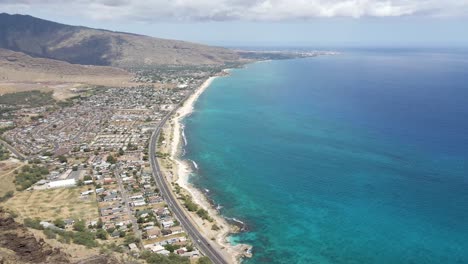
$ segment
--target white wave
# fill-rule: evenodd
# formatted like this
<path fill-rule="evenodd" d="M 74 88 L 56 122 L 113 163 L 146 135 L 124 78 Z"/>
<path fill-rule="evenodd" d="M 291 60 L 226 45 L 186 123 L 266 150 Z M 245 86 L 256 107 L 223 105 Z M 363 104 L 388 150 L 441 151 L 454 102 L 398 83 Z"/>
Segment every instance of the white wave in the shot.
<path fill-rule="evenodd" d="M 244 227 L 245 225 L 245 223 L 240 220 L 239 220 L 235 218 L 231 218 L 232 221 L 242 224 Z"/>
<path fill-rule="evenodd" d="M 196 170 L 197 169 L 198 171 L 198 165 L 195 161 L 191 160 L 192 163 Z"/>
<path fill-rule="evenodd" d="M 182 125 L 181 131 L 182 129 L 181 136 L 182 134 L 182 138 L 184 142 L 184 146 L 187 146 L 187 140 L 185 134 L 185 130 L 183 126 Z"/>

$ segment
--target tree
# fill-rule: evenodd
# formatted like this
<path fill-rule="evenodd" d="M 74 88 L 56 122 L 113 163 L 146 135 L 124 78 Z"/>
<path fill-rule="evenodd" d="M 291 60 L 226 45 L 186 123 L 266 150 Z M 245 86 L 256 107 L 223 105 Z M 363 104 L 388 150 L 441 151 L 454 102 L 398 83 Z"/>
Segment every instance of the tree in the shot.
<path fill-rule="evenodd" d="M 204 256 L 202 257 L 200 257 L 197 262 L 197 264 L 212 264 L 211 260 L 208 257 Z"/>
<path fill-rule="evenodd" d="M 99 239 L 103 240 L 107 240 L 107 233 L 106 231 L 102 229 L 98 229 L 96 233 L 96 237 Z"/>
<path fill-rule="evenodd" d="M 89 175 L 85 175 L 83 179 L 83 180 L 88 181 L 88 180 L 92 180 L 92 177 Z"/>
<path fill-rule="evenodd" d="M 63 163 L 67 163 L 67 159 L 64 155 L 60 155 L 56 158 L 58 158 L 59 162 Z"/>
<path fill-rule="evenodd" d="M 172 253 L 176 250 L 180 248 L 180 246 L 178 245 L 170 244 L 166 244 L 165 243 L 164 248 L 167 250 Z"/>
<path fill-rule="evenodd" d="M 96 227 L 98 229 L 102 229 L 103 227 L 103 222 L 99 217 L 99 221 L 98 219 Z"/>
<path fill-rule="evenodd" d="M 186 246 L 187 251 L 190 252 L 194 250 L 194 249 L 193 245 L 190 244 Z"/>
<path fill-rule="evenodd" d="M 131 244 L 132 243 L 138 243 L 139 241 L 140 240 L 133 235 L 126 235 L 124 240 L 124 244 L 127 245 Z"/>
<path fill-rule="evenodd" d="M 110 156 L 109 154 L 106 160 L 108 162 L 112 164 L 115 164 L 116 163 L 116 159 L 110 154 Z"/>
<path fill-rule="evenodd" d="M 65 223 L 61 218 L 57 218 L 59 219 L 55 219 L 53 223 L 55 226 L 60 228 L 64 229 L 66 224 Z"/>
<path fill-rule="evenodd" d="M 74 223 L 73 228 L 76 231 L 81 232 L 85 231 L 86 227 L 85 221 L 83 220 L 79 220 Z"/>

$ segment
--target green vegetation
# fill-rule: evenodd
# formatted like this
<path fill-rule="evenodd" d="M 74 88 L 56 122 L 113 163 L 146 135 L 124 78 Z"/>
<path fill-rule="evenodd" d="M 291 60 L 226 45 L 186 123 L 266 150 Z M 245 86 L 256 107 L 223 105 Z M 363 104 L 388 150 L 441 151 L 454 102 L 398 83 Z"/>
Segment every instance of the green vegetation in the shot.
<path fill-rule="evenodd" d="M 67 100 L 57 102 L 57 105 L 61 107 L 70 107 L 74 105 L 74 104 L 78 102 L 83 98 L 79 95 L 69 98 L 65 99 Z"/>
<path fill-rule="evenodd" d="M 10 155 L 10 152 L 8 151 L 4 145 L 0 144 L 0 161 L 1 161 L 9 159 Z"/>
<path fill-rule="evenodd" d="M 197 262 L 197 264 L 212 264 L 212 262 L 208 257 L 204 256 L 202 257 L 200 257 Z"/>
<path fill-rule="evenodd" d="M 50 105 L 56 103 L 52 96 L 52 92 L 46 92 L 48 93 L 37 91 L 24 91 L 26 92 L 21 92 L 5 94 L 0 96 L 0 104 L 11 105 L 26 105 L 32 107 L 37 107 L 46 105 Z"/>
<path fill-rule="evenodd" d="M 94 247 L 95 247 L 99 244 L 95 241 L 95 236 L 92 232 L 86 231 L 82 231 L 84 232 L 77 232 L 73 234 L 73 238 L 72 239 L 75 244 L 78 244 L 83 245 L 89 248 Z"/>
<path fill-rule="evenodd" d="M 1 135 L 5 132 L 7 131 L 15 128 L 15 126 L 6 126 L 8 127 L 4 127 L 0 128 L 0 135 Z M 5 141 L 7 141 L 6 139 Z"/>
<path fill-rule="evenodd" d="M 53 223 L 54 225 L 60 228 L 64 229 L 66 224 L 65 223 L 61 218 L 56 219 Z"/>
<path fill-rule="evenodd" d="M 56 229 L 50 229 L 48 228 L 44 229 L 40 224 L 41 220 L 38 218 L 30 219 L 32 218 L 25 218 L 24 221 L 24 225 L 27 227 L 39 230 L 45 230 L 43 231 L 47 238 L 51 239 L 55 239 L 59 235 L 58 241 L 62 243 L 69 243 L 72 241 L 76 244 L 83 245 L 89 248 L 98 246 L 99 245 L 96 240 L 96 235 L 85 228 L 81 229 L 81 223 L 78 226 L 80 231 L 75 232 Z M 60 225 L 62 220 L 58 219 L 53 223 Z M 82 222 L 78 221 L 76 222 Z"/>
<path fill-rule="evenodd" d="M 191 197 L 189 196 L 183 196 L 182 199 L 184 201 L 184 205 L 189 211 L 194 212 L 198 210 L 198 205 L 192 201 Z"/>
<path fill-rule="evenodd" d="M 137 238 L 133 235 L 128 234 L 128 235 L 125 236 L 124 243 L 126 245 L 128 245 L 132 243 L 138 243 L 140 242 L 138 238 Z"/>
<path fill-rule="evenodd" d="M 73 230 L 80 232 L 86 231 L 85 230 L 86 228 L 86 224 L 84 220 L 78 220 L 80 221 L 76 221 L 73 226 Z"/>
<path fill-rule="evenodd" d="M 64 155 L 61 155 L 57 157 L 60 163 L 67 163 L 68 160 L 67 159 Z"/>
<path fill-rule="evenodd" d="M 198 213 L 196 214 L 202 218 L 202 219 L 207 220 L 210 222 L 214 221 L 213 220 L 213 218 L 211 218 L 206 210 L 202 208 L 201 208 L 199 209 L 198 209 L 196 213 Z"/>
<path fill-rule="evenodd" d="M 170 156 L 170 154 L 168 153 L 163 153 L 158 151 L 157 153 L 156 151 L 156 157 L 161 158 L 166 158 Z"/>
<path fill-rule="evenodd" d="M 31 166 L 27 165 L 26 165 L 22 167 L 21 172 L 16 175 L 15 178 L 15 182 L 17 186 L 17 190 L 20 191 L 24 190 L 30 187 L 35 183 L 40 180 L 44 178 L 44 176 L 48 174 L 49 172 L 47 168 L 36 165 Z"/>
<path fill-rule="evenodd" d="M 143 251 L 140 256 L 140 258 L 145 260 L 148 264 L 190 264 L 190 262 L 189 258 L 180 256 L 172 253 L 168 256 L 165 256 L 160 254 L 154 253 L 147 251 Z"/>
<path fill-rule="evenodd" d="M 213 224 L 211 229 L 215 231 L 221 230 L 220 229 L 220 227 L 218 225 L 214 224 Z"/>
<path fill-rule="evenodd" d="M 117 161 L 115 157 L 110 154 L 107 158 L 106 161 L 112 164 L 115 164 Z"/>
<path fill-rule="evenodd" d="M 56 239 L 57 235 L 55 232 L 50 229 L 44 229 L 43 232 L 48 239 Z"/>
<path fill-rule="evenodd" d="M 160 145 L 161 144 L 165 141 L 165 138 L 163 133 L 160 133 L 158 140 L 158 144 Z"/>
<path fill-rule="evenodd" d="M 14 193 L 14 191 L 8 191 L 8 192 L 4 194 L 4 195 L 0 197 L 0 202 L 4 202 L 13 197 Z"/>
<path fill-rule="evenodd" d="M 30 219 L 32 218 L 27 218 L 25 219 L 24 220 L 24 225 L 27 227 L 39 230 L 43 230 L 43 228 L 40 224 L 40 221 L 42 221 L 38 218 Z"/>
<path fill-rule="evenodd" d="M 2 116 L 2 119 L 14 119 L 14 111 L 18 109 L 18 107 L 14 107 L 10 106 L 9 108 L 1 108 L 0 111 L 0 116 Z"/>
<path fill-rule="evenodd" d="M 172 253 L 176 250 L 180 248 L 181 247 L 180 245 L 170 244 L 166 244 L 165 243 L 164 248 L 167 250 Z"/>
<path fill-rule="evenodd" d="M 99 239 L 103 240 L 107 240 L 107 237 L 108 235 L 106 231 L 102 229 L 98 229 L 96 233 L 96 237 Z"/>

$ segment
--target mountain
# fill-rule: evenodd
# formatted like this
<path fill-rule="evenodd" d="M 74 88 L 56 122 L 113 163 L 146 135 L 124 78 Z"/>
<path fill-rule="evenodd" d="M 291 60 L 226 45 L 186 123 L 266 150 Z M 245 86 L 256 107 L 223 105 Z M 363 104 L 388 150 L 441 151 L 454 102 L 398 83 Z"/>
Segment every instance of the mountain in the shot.
<path fill-rule="evenodd" d="M 130 67 L 150 65 L 207 65 L 212 64 L 217 65 L 240 61 L 240 56 L 236 52 L 228 49 L 174 40 L 169 40 L 134 34 L 60 24 L 26 15 L 13 15 L 2 13 L 0 17 L 0 48 L 26 53 L 31 56 L 65 61 L 70 63 L 77 64 L 124 67 Z"/>

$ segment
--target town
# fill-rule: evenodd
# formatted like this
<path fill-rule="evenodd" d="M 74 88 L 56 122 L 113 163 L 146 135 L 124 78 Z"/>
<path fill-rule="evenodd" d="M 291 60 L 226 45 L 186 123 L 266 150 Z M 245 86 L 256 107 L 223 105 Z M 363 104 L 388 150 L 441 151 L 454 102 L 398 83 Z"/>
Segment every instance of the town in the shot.
<path fill-rule="evenodd" d="M 73 96 L 64 101 L 51 104 L 48 99 L 33 105 L 15 104 L 11 100 L 1 106 L 2 143 L 11 151 L 11 155 L 24 164 L 14 171 L 16 191 L 33 193 L 61 189 L 76 189 L 74 200 L 92 205 L 89 209 L 98 213 L 84 213 L 80 216 L 57 213 L 56 217 L 40 218 L 26 210 L 21 213 L 26 226 L 43 230 L 47 236 L 91 247 L 101 244 L 106 248 L 135 257 L 148 257 L 148 252 L 161 255 L 176 255 L 190 259 L 203 259 L 203 255 L 191 240 L 177 218 L 169 208 L 155 181 L 150 168 L 149 156 L 156 153 L 149 153 L 149 141 L 152 134 L 161 121 L 198 87 L 215 71 L 189 69 L 174 79 L 174 72 L 142 71 L 136 74 L 137 87 L 126 88 L 94 87 L 76 89 Z M 15 202 L 14 196 L 6 204 Z M 25 93 L 26 98 L 32 93 Z"/>

